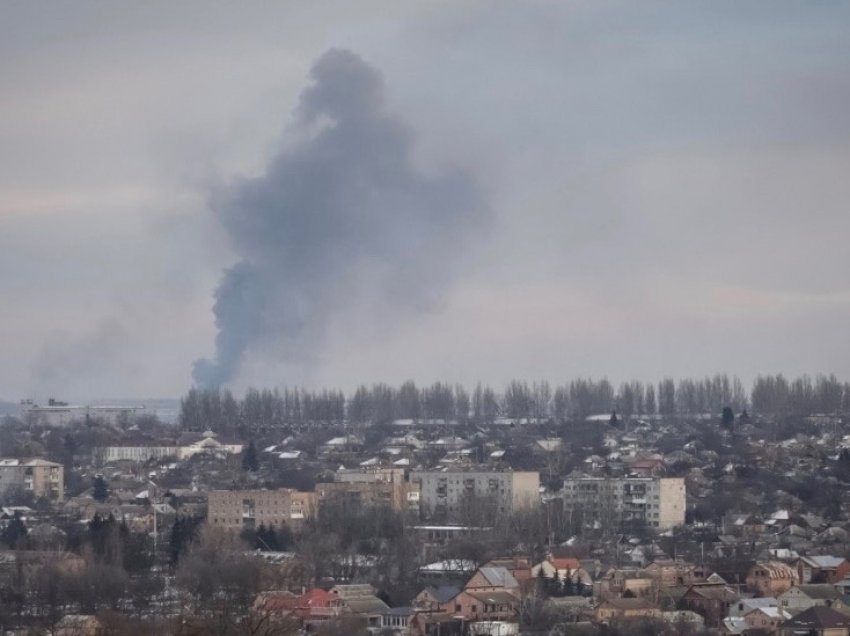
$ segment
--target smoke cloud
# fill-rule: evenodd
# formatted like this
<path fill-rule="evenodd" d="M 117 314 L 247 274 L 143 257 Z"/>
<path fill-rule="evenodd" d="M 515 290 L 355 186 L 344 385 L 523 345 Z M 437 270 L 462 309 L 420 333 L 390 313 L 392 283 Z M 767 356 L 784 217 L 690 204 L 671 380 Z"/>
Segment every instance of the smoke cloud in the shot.
<path fill-rule="evenodd" d="M 416 168 L 411 160 L 412 136 L 401 120 L 386 111 L 383 76 L 352 52 L 334 49 L 321 56 L 310 71 L 310 85 L 302 92 L 287 139 L 261 176 L 235 182 L 214 195 L 211 206 L 226 231 L 240 260 L 224 272 L 215 294 L 214 312 L 217 329 L 214 357 L 195 361 L 193 375 L 196 384 L 215 387 L 233 380 L 247 354 L 262 349 L 289 363 L 303 363 L 314 357 L 325 339 L 330 321 L 360 296 L 379 300 L 400 312 L 432 308 L 455 276 L 458 260 L 475 229 L 487 224 L 488 211 L 470 176 L 459 170 L 433 177 Z"/>

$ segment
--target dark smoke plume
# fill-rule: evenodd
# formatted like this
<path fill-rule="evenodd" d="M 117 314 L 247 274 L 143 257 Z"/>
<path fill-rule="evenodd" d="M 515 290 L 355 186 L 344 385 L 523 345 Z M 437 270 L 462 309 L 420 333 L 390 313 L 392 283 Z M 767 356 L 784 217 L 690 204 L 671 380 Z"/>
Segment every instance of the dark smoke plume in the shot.
<path fill-rule="evenodd" d="M 487 212 L 469 176 L 458 172 L 434 178 L 422 174 L 411 162 L 411 135 L 401 122 L 385 111 L 383 79 L 379 73 L 350 51 L 330 50 L 316 62 L 310 73 L 311 84 L 302 92 L 291 132 L 292 140 L 273 157 L 263 175 L 234 183 L 215 196 L 212 205 L 241 260 L 225 271 L 215 294 L 214 313 L 218 330 L 214 358 L 195 361 L 193 375 L 196 383 L 213 387 L 233 380 L 247 352 L 261 349 L 289 362 L 304 362 L 320 348 L 330 320 L 365 291 L 403 312 L 431 307 L 452 278 L 453 263 L 471 239 L 471 230 L 486 222 Z"/>

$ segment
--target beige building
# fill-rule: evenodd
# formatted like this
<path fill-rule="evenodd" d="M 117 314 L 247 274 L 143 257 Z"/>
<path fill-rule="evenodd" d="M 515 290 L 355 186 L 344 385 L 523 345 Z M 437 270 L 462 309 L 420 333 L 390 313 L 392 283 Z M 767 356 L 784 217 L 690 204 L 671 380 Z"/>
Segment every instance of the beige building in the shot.
<path fill-rule="evenodd" d="M 446 470 L 444 471 L 415 471 L 410 474 L 410 482 L 419 485 L 420 506 L 425 517 L 440 513 L 444 513 L 451 517 L 458 514 L 466 497 L 493 498 L 498 506 L 498 512 L 503 514 L 540 504 L 539 472 L 525 472 L 485 470 Z"/>
<path fill-rule="evenodd" d="M 683 478 L 634 477 L 610 478 L 585 476 L 565 479 L 561 493 L 564 506 L 567 511 L 583 515 L 585 521 L 598 521 L 602 523 L 614 524 L 630 520 L 639 520 L 654 528 L 666 529 L 685 524 L 686 490 Z"/>
<path fill-rule="evenodd" d="M 357 505 L 377 506 L 386 505 L 399 512 L 408 511 L 419 512 L 419 485 L 405 480 L 405 470 L 394 468 L 364 468 L 362 469 L 340 469 L 335 474 L 335 481 L 328 483 L 318 483 L 315 488 L 319 506 L 326 501 L 337 501 L 342 500 Z"/>
<path fill-rule="evenodd" d="M 680 559 L 659 559 L 643 568 L 643 573 L 653 579 L 656 587 L 664 588 L 684 585 L 688 586 L 705 581 L 708 575 L 704 568 Z"/>
<path fill-rule="evenodd" d="M 53 501 L 64 501 L 64 467 L 60 464 L 41 459 L 24 460 L 14 459 L 0 459 L 0 497 L 10 488 L 20 487 L 31 493 L 37 498 L 46 498 Z"/>
<path fill-rule="evenodd" d="M 280 527 L 285 525 L 297 529 L 308 517 L 312 516 L 315 507 L 316 493 L 298 491 L 291 489 L 278 489 L 276 490 L 218 490 L 210 491 L 208 497 L 208 524 L 232 530 L 239 530 L 258 527 L 262 525 Z"/>
<path fill-rule="evenodd" d="M 769 596 L 776 597 L 786 592 L 793 586 L 798 583 L 798 574 L 796 570 L 783 562 L 775 561 L 758 562 L 751 567 L 746 578 L 746 583 L 750 590 L 762 596 Z"/>
<path fill-rule="evenodd" d="M 333 482 L 329 483 L 317 483 L 315 489 L 319 506 L 324 502 L 343 500 L 357 505 L 374 506 L 386 505 L 399 512 L 410 511 L 419 512 L 418 499 L 419 490 L 418 485 L 405 482 L 398 483 L 376 482 Z"/>
<path fill-rule="evenodd" d="M 652 619 L 661 617 L 661 610 L 647 598 L 612 598 L 601 602 L 595 609 L 594 613 L 596 622 L 601 623 L 608 623 L 614 621 L 634 619 Z"/>

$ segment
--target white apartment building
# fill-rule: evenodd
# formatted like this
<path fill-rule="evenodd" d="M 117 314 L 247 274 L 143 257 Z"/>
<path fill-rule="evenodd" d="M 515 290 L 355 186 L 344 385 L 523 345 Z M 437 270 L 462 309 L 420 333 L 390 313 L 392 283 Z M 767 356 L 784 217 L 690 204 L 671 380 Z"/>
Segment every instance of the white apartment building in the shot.
<path fill-rule="evenodd" d="M 561 493 L 564 507 L 568 511 L 583 515 L 586 521 L 614 524 L 630 520 L 639 520 L 654 528 L 667 529 L 684 524 L 686 507 L 686 492 L 684 478 L 631 477 L 611 478 L 586 476 L 565 479 Z"/>
<path fill-rule="evenodd" d="M 457 470 L 415 471 L 410 473 L 409 481 L 419 484 L 420 494 L 420 506 L 425 518 L 441 512 L 454 517 L 460 512 L 466 498 L 471 497 L 485 498 L 492 497 L 498 505 L 498 512 L 503 514 L 540 504 L 539 479 L 539 472 L 518 472 L 507 470 Z"/>
<path fill-rule="evenodd" d="M 143 463 L 152 460 L 162 460 L 168 458 L 186 460 L 197 454 L 224 455 L 241 453 L 245 446 L 239 441 L 220 441 L 212 431 L 207 431 L 201 434 L 193 433 L 184 434 L 176 444 L 158 446 L 143 444 L 136 444 L 116 446 L 96 447 L 93 451 L 93 460 L 96 465 L 103 465 L 118 461 L 129 461 Z"/>
<path fill-rule="evenodd" d="M 144 463 L 151 460 L 161 460 L 169 458 L 179 459 L 181 455 L 181 447 L 175 445 L 165 446 L 130 445 L 122 446 L 96 447 L 93 452 L 93 460 L 96 465 L 102 465 L 118 461 L 130 461 L 138 463 Z"/>

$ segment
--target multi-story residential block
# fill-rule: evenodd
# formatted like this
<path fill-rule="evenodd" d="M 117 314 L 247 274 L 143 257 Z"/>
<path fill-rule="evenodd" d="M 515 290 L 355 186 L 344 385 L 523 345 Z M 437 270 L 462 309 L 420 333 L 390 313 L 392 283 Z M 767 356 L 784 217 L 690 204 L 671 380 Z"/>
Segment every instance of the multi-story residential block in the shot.
<path fill-rule="evenodd" d="M 569 512 L 583 515 L 584 520 L 615 524 L 629 520 L 642 521 L 654 528 L 665 529 L 685 524 L 686 494 L 684 478 L 630 477 L 615 478 L 593 477 L 574 477 L 565 479 L 561 493 L 564 507 Z"/>
<path fill-rule="evenodd" d="M 73 422 L 100 420 L 114 425 L 124 422 L 131 422 L 139 416 L 147 414 L 148 410 L 143 406 L 105 406 L 73 405 L 58 400 L 50 399 L 47 406 L 41 406 L 30 400 L 23 400 L 20 406 L 22 419 L 29 423 L 55 427 L 63 427 Z"/>
<path fill-rule="evenodd" d="M 357 483 L 372 483 L 376 482 L 395 483 L 400 483 L 405 481 L 405 470 L 401 468 L 395 468 L 375 466 L 349 469 L 341 468 L 334 473 L 334 482 Z"/>
<path fill-rule="evenodd" d="M 419 512 L 419 485 L 406 481 L 404 469 L 380 468 L 369 469 L 341 469 L 335 473 L 335 482 L 317 484 L 315 490 L 319 506 L 324 502 L 343 500 L 358 505 L 376 506 L 385 505 L 399 512 L 406 511 Z"/>
<path fill-rule="evenodd" d="M 64 467 L 60 464 L 41 459 L 24 460 L 14 459 L 0 459 L 0 495 L 10 488 L 15 487 L 20 487 L 31 493 L 37 498 L 43 497 L 55 501 L 64 501 Z"/>
<path fill-rule="evenodd" d="M 471 498 L 490 498 L 498 508 L 499 513 L 503 514 L 540 504 L 539 472 L 518 472 L 507 470 L 459 470 L 415 471 L 410 474 L 410 482 L 419 484 L 420 494 L 420 506 L 425 517 L 443 514 L 452 517 L 461 512 L 461 507 Z"/>
<path fill-rule="evenodd" d="M 296 529 L 312 514 L 315 508 L 315 493 L 298 491 L 291 489 L 279 489 L 275 490 L 218 490 L 210 491 L 208 497 L 208 521 L 211 525 L 237 531 L 246 528 L 255 528 L 261 525 L 279 527 L 286 525 Z"/>

